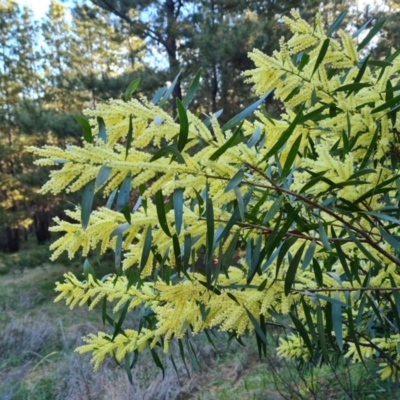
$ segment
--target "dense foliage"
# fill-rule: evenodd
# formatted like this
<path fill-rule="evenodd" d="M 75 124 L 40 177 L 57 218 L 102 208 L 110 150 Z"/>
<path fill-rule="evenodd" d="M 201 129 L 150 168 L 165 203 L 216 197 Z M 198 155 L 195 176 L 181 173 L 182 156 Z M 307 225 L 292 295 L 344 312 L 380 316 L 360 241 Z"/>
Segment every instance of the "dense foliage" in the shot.
<path fill-rule="evenodd" d="M 279 51 L 268 57 L 257 49 L 248 54 L 257 67 L 244 73 L 261 99 L 221 127 L 215 114 L 203 119 L 187 110 L 199 81 L 198 74 L 183 100 L 176 103 L 179 123 L 162 110 L 175 85 L 160 92 L 150 102 L 144 97 L 129 99 L 137 85 L 137 80 L 127 89 L 124 100 L 111 100 L 85 112 L 90 119 L 84 122 L 84 147 L 70 145 L 63 149 L 51 146 L 29 149 L 41 157 L 37 165 L 63 165 L 51 171 L 51 178 L 42 188 L 42 193 L 74 192 L 84 187 L 82 205 L 67 213 L 73 223 L 57 219 L 53 231 L 62 232 L 62 237 L 52 245 L 54 259 L 66 250 L 71 257 L 81 248 L 84 256 L 92 249 L 114 249 L 116 273 L 98 280 L 87 259 L 84 268 L 84 282 L 69 272 L 56 289 L 70 307 L 88 305 L 91 310 L 101 302 L 103 319 L 111 330 L 88 335 L 78 352 L 90 352 L 96 369 L 108 354 L 130 368 L 139 352 L 149 348 L 156 363 L 162 367 L 156 351 L 157 345 L 168 353 L 170 340 L 177 339 L 183 353 L 182 338 L 217 329 L 237 338 L 255 333 L 260 355 L 266 352 L 267 325 L 282 326 L 288 335 L 280 341 L 279 355 L 315 365 L 340 359 L 340 354 L 356 362 L 368 358 L 381 359 L 379 373 L 383 379 L 397 380 L 400 367 L 400 357 L 399 232 L 398 120 L 400 51 L 389 49 L 384 60 L 373 60 L 366 52 L 367 46 L 382 26 L 380 21 L 360 40 L 339 29 L 344 13 L 325 32 L 319 13 L 311 26 L 292 10 L 292 17 L 283 19 L 294 35 L 287 41 L 281 39 Z M 268 117 L 262 105 L 271 90 L 286 110 L 279 120 Z M 126 314 L 137 308 L 142 309 L 140 323 L 135 329 L 123 325 Z M 92 212 L 93 193 L 101 188 L 108 197 L 107 205 Z M 113 313 L 121 312 L 116 319 L 107 311 L 111 304 Z M 138 191 L 140 195 L 134 205 L 131 201 Z M 196 261 L 203 253 L 204 264 Z M 247 119 L 254 113 L 253 123 Z"/>

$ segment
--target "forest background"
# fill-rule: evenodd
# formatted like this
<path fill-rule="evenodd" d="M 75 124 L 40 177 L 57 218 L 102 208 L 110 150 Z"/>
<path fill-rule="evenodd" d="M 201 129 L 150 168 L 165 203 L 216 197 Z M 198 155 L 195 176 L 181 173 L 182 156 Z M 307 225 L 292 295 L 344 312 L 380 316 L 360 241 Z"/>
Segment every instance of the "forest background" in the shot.
<path fill-rule="evenodd" d="M 192 111 L 211 113 L 222 109 L 221 121 L 226 121 L 251 102 L 254 95 L 244 83 L 240 73 L 252 67 L 246 53 L 255 47 L 268 54 L 277 48 L 279 38 L 288 32 L 279 19 L 294 7 L 299 8 L 304 19 L 310 19 L 320 7 L 327 24 L 344 9 L 349 9 L 348 23 L 355 29 L 372 17 L 371 25 L 384 16 L 387 20 L 375 50 L 378 55 L 381 50 L 399 41 L 400 29 L 397 22 L 400 10 L 399 1 L 362 2 L 354 0 L 337 0 L 328 2 L 290 0 L 284 1 L 234 0 L 180 1 L 119 0 L 115 1 L 102 0 L 63 2 L 51 1 L 47 12 L 41 20 L 35 20 L 32 10 L 12 0 L 2 0 L 0 6 L 0 251 L 18 252 L 21 240 L 26 240 L 29 233 L 34 233 L 40 245 L 51 239 L 48 230 L 53 216 L 62 214 L 66 207 L 63 197 L 52 199 L 36 194 L 44 181 L 48 171 L 33 167 L 31 156 L 24 150 L 25 145 L 64 144 L 79 141 L 82 129 L 73 116 L 103 100 L 120 97 L 129 83 L 135 78 L 141 77 L 140 92 L 146 96 L 153 96 L 158 88 L 171 81 L 182 69 L 181 80 L 174 90 L 173 99 L 180 97 L 198 69 L 203 68 L 200 88 L 192 105 Z M 279 105 L 270 100 L 266 107 L 272 116 L 279 115 Z"/>
<path fill-rule="evenodd" d="M 268 55 L 277 48 L 280 37 L 289 34 L 280 17 L 288 14 L 291 8 L 297 8 L 304 19 L 311 21 L 319 8 L 328 26 L 344 9 L 348 10 L 347 29 L 355 30 L 369 20 L 372 27 L 378 20 L 385 18 L 386 22 L 378 40 L 372 44 L 376 59 L 384 55 L 383 50 L 400 43 L 400 0 L 365 1 L 349 0 L 322 1 L 314 0 L 210 0 L 190 1 L 168 0 L 98 0 L 50 1 L 47 13 L 39 20 L 35 19 L 33 11 L 14 0 L 0 0 L 0 251 L 14 256 L 11 266 L 23 268 L 28 261 L 20 257 L 24 244 L 33 242 L 46 248 L 52 239 L 49 230 L 53 216 L 65 217 L 64 211 L 80 201 L 80 196 L 50 198 L 36 193 L 47 177 L 49 170 L 34 167 L 31 155 L 26 152 L 25 146 L 49 144 L 64 146 L 81 141 L 82 128 L 75 119 L 82 111 L 110 98 L 120 98 L 132 79 L 141 78 L 139 93 L 151 98 L 158 89 L 169 82 L 181 71 L 180 80 L 174 89 L 171 105 L 184 94 L 197 71 L 202 69 L 200 86 L 190 111 L 209 113 L 223 110 L 220 119 L 223 123 L 253 102 L 256 96 L 244 82 L 241 72 L 254 67 L 246 54 L 255 47 Z M 271 116 L 279 117 L 280 105 L 269 96 L 265 106 Z M 0 263 L 0 271 L 9 272 L 9 268 Z M 31 263 L 37 264 L 39 260 L 31 259 Z"/>
<path fill-rule="evenodd" d="M 182 1 L 174 0 L 153 1 L 145 0 L 107 0 L 50 2 L 48 11 L 41 20 L 35 20 L 32 10 L 12 0 L 2 0 L 0 5 L 0 251 L 19 252 L 21 240 L 27 240 L 29 232 L 35 234 L 38 244 L 43 244 L 50 239 L 49 228 L 53 216 L 61 216 L 68 206 L 63 197 L 53 198 L 38 195 L 37 190 L 44 182 L 49 171 L 36 169 L 24 146 L 49 144 L 62 145 L 78 142 L 82 131 L 74 116 L 106 99 L 119 98 L 133 78 L 141 78 L 140 93 L 151 98 L 158 88 L 171 81 L 182 70 L 181 79 L 174 89 L 172 102 L 183 93 L 198 69 L 202 69 L 201 85 L 190 110 L 208 113 L 224 110 L 219 119 L 226 121 L 255 98 L 240 74 L 253 66 L 246 55 L 254 46 L 268 55 L 277 48 L 279 38 L 288 33 L 280 19 L 293 7 L 298 8 L 305 19 L 310 19 L 319 7 L 327 24 L 345 9 L 349 10 L 348 23 L 350 29 L 356 29 L 372 17 L 371 24 L 384 17 L 387 21 L 378 42 L 374 42 L 376 57 L 384 49 L 399 41 L 400 29 L 397 23 L 400 11 L 400 2 L 396 0 L 373 2 L 350 0 L 337 0 L 328 2 L 289 0 L 285 1 L 235 0 Z M 271 98 L 265 106 L 272 116 L 279 115 L 280 107 Z"/>

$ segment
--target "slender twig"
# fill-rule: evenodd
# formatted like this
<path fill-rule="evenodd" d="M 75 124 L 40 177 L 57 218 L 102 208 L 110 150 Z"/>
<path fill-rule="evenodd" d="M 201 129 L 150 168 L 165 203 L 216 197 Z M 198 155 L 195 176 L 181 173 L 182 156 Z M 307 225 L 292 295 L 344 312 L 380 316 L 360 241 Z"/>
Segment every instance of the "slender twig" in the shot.
<path fill-rule="evenodd" d="M 374 349 L 393 366 L 399 371 L 400 371 L 400 365 L 397 363 L 382 349 L 374 343 L 366 336 L 358 332 L 356 332 L 357 335 L 368 342 L 369 343 L 362 343 L 358 342 L 359 345 L 365 347 L 369 347 Z M 355 341 L 349 338 L 343 338 L 346 342 L 353 343 L 355 343 Z"/>
<path fill-rule="evenodd" d="M 265 234 L 271 234 L 274 230 L 259 225 L 243 222 L 237 221 L 235 224 L 243 228 L 254 229 L 260 230 Z M 286 232 L 285 236 L 295 237 L 301 239 L 313 241 L 320 242 L 320 239 L 307 235 L 306 235 L 301 232 L 297 230 L 292 230 Z M 344 238 L 327 238 L 329 242 L 334 242 L 349 243 L 354 242 L 350 239 Z M 214 219 L 215 222 L 219 222 L 227 224 L 229 221 L 221 219 Z M 361 238 L 360 242 L 369 243 Z M 207 220 L 204 218 L 200 218 L 200 220 Z"/>
<path fill-rule="evenodd" d="M 294 289 L 290 292 L 292 293 L 305 294 L 306 296 L 307 292 L 313 293 L 324 292 L 345 292 L 366 291 L 378 291 L 382 292 L 382 291 L 386 292 L 391 291 L 400 291 L 400 287 L 355 287 L 345 288 L 342 287 L 338 288 L 332 288 L 306 289 L 298 290 Z"/>
<path fill-rule="evenodd" d="M 384 249 L 377 243 L 373 241 L 368 233 L 361 229 L 356 227 L 345 220 L 345 219 L 328 208 L 309 199 L 299 194 L 283 188 L 274 182 L 262 171 L 256 167 L 247 164 L 249 168 L 250 168 L 257 172 L 265 178 L 270 182 L 272 186 L 258 184 L 258 186 L 267 189 L 277 190 L 278 191 L 294 197 L 306 204 L 318 209 L 332 216 L 339 221 L 345 226 L 350 229 L 362 236 L 368 244 L 391 261 L 398 266 L 400 266 L 400 260 L 396 257 L 389 253 Z M 244 183 L 249 183 L 245 181 Z"/>

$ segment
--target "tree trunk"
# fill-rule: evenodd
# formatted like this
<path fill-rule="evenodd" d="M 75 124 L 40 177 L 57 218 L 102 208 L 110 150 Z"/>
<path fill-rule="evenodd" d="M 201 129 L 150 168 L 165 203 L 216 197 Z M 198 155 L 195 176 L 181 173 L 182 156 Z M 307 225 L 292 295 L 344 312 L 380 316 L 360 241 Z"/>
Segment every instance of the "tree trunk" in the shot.
<path fill-rule="evenodd" d="M 176 33 L 176 13 L 174 0 L 166 0 L 164 6 L 166 12 L 167 20 L 167 27 L 166 32 L 165 47 L 168 55 L 169 65 L 170 80 L 173 81 L 173 80 L 179 72 L 179 62 L 177 56 Z M 181 86 L 179 79 L 173 90 L 172 95 L 171 105 L 174 118 L 175 118 L 177 114 L 176 109 L 176 100 L 177 98 L 181 99 L 182 97 Z"/>
<path fill-rule="evenodd" d="M 34 227 L 38 245 L 42 245 L 46 243 L 46 242 L 50 240 L 50 234 L 49 230 L 50 220 L 49 212 L 45 210 L 39 210 L 34 213 L 33 217 L 34 221 Z"/>
<path fill-rule="evenodd" d="M 15 228 L 7 227 L 6 230 L 8 246 L 8 250 L 10 253 L 14 253 L 19 251 L 19 228 Z"/>
<path fill-rule="evenodd" d="M 212 70 L 212 77 L 211 96 L 211 100 L 212 104 L 211 105 L 212 111 L 214 114 L 217 110 L 217 103 L 218 85 L 218 81 L 217 68 L 215 63 L 213 63 Z"/>

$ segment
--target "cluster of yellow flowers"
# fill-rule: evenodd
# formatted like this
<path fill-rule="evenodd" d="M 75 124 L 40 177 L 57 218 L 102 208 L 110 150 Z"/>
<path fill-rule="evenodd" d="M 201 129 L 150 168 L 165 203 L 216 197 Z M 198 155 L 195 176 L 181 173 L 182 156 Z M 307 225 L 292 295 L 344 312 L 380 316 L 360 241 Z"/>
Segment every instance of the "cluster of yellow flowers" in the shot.
<path fill-rule="evenodd" d="M 393 133 L 400 129 L 400 120 L 388 115 L 388 89 L 399 86 L 400 57 L 395 57 L 383 68 L 370 68 L 367 58 L 361 61 L 353 38 L 340 29 L 336 39 L 327 38 L 318 14 L 312 27 L 293 10 L 292 17 L 283 19 L 294 35 L 288 42 L 281 41 L 281 49 L 268 56 L 255 49 L 249 55 L 257 68 L 243 73 L 261 97 L 271 89 L 286 108 L 280 120 L 271 119 L 263 111 L 255 111 L 255 122 L 243 121 L 244 140 L 221 151 L 217 161 L 214 155 L 237 133 L 221 129 L 215 116 L 210 116 L 209 125 L 187 110 L 188 139 L 178 158 L 174 151 L 155 158 L 146 149 L 149 145 L 156 149 L 175 144 L 182 127 L 159 107 L 144 99 L 126 101 L 111 100 L 85 112 L 96 134 L 96 118 L 103 118 L 107 131 L 107 141 L 97 138 L 81 147 L 71 145 L 64 150 L 54 147 L 28 148 L 40 157 L 38 165 L 63 165 L 51 172 L 51 179 L 42 187 L 42 192 L 76 191 L 94 181 L 105 166 L 109 173 L 99 186 L 107 196 L 129 177 L 131 190 L 146 185 L 141 198 L 147 205 L 135 208 L 128 218 L 120 210 L 104 207 L 92 212 L 87 227 L 81 227 L 81 209 L 66 213 L 75 223 L 55 219 L 53 231 L 64 233 L 52 246 L 54 259 L 66 250 L 71 258 L 82 246 L 84 256 L 99 244 L 102 253 L 116 246 L 117 236 L 122 234 L 123 272 L 136 267 L 141 261 L 149 231 L 153 246 L 141 269 L 141 281 L 132 285 L 125 272 L 100 281 L 90 276 L 83 283 L 70 273 L 65 276 L 65 283 L 57 283 L 58 300 L 64 299 L 72 307 L 90 302 L 91 309 L 103 299 L 114 304 L 114 313 L 125 307 L 130 311 L 138 307 L 150 308 L 156 316 L 156 324 L 150 329 L 126 329 L 113 335 L 101 332 L 87 336 L 77 352 L 92 352 L 94 367 L 98 367 L 106 355 L 114 355 L 119 362 L 128 354 L 162 342 L 166 353 L 172 338 L 182 339 L 190 329 L 192 335 L 214 328 L 240 336 L 255 330 L 254 321 L 271 320 L 278 314 L 285 316 L 293 312 L 293 306 L 305 304 L 311 312 L 296 306 L 298 323 L 317 323 L 316 310 L 339 304 L 339 315 L 346 316 L 346 306 L 357 316 L 357 306 L 365 280 L 372 287 L 389 288 L 400 283 L 393 244 L 381 239 L 381 230 L 388 229 L 388 221 L 381 222 L 379 227 L 362 213 L 378 212 L 382 204 L 382 192 L 370 194 L 384 181 L 392 181 L 387 187 L 394 188 L 396 172 L 381 159 L 394 147 Z M 191 238 L 189 265 L 194 265 L 198 252 L 206 246 L 208 260 L 214 254 L 220 260 L 239 234 L 250 246 L 237 266 L 227 265 L 224 272 L 214 275 L 212 286 L 203 274 L 187 270 L 182 278 L 163 281 L 158 273 L 159 254 L 167 267 L 175 268 L 178 259 L 183 259 L 185 238 Z M 280 206 L 284 203 L 299 205 L 297 218 L 289 222 L 289 228 L 304 221 L 316 227 L 310 236 L 286 228 L 280 240 L 292 238 L 259 262 L 260 249 L 269 247 L 274 229 L 280 226 L 284 214 Z M 301 336 L 293 335 L 281 340 L 278 352 L 281 356 L 307 360 L 313 357 Z M 397 361 L 400 336 L 393 333 L 388 341 L 376 339 L 361 348 L 366 358 L 386 349 Z M 154 195 L 161 192 L 168 199 L 178 190 L 183 190 L 183 209 L 172 207 L 165 212 L 165 221 L 161 221 Z M 329 199 L 333 197 L 357 206 L 352 212 L 329 211 Z M 350 280 L 343 257 L 348 259 L 364 276 L 363 280 Z M 398 371 L 391 365 L 384 364 L 381 374 L 383 379 L 393 378 Z M 233 203 L 247 208 L 231 225 Z M 356 361 L 361 357 L 351 342 L 346 355 Z M 292 173 L 277 183 L 273 180 L 287 166 Z M 295 262 L 300 265 L 288 289 L 286 276 L 291 275 Z M 367 230 L 373 239 L 370 243 L 354 236 Z M 341 251 L 337 257 L 331 258 L 332 248 L 341 240 Z M 218 238 L 229 223 L 229 233 L 218 247 Z M 131 146 L 127 147 L 127 135 L 131 125 L 133 134 Z M 239 170 L 242 175 L 230 191 L 226 185 L 235 181 Z M 344 325 L 334 335 L 345 335 L 349 332 Z M 178 213 L 182 214 L 182 229 L 176 222 Z M 257 145 L 248 146 L 258 131 Z M 331 228 L 332 237 L 328 238 L 323 226 Z M 378 272 L 371 273 L 377 264 L 382 266 Z M 210 208 L 214 223 L 210 229 Z M 207 265 L 213 276 L 215 267 Z M 210 230 L 215 228 L 209 244 Z M 313 210 L 314 203 L 323 204 Z M 207 144 L 199 149 L 198 142 Z"/>

